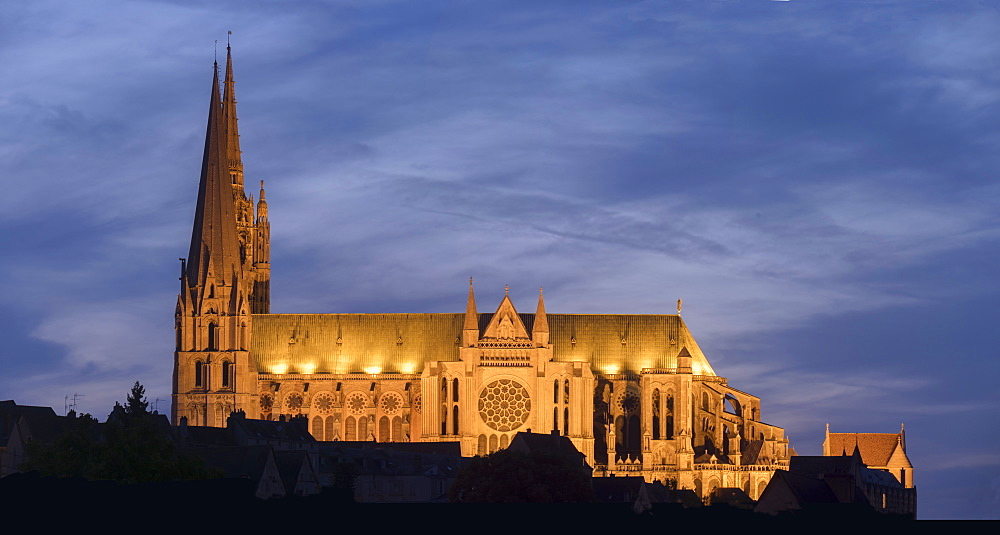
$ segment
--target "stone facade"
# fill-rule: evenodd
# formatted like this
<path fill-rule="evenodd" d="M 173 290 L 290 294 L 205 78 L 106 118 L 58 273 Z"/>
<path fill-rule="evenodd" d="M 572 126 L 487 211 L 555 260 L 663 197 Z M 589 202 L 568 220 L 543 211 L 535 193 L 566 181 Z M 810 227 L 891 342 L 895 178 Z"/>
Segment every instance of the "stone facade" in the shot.
<path fill-rule="evenodd" d="M 782 428 L 762 422 L 760 398 L 733 388 L 715 373 L 678 313 L 658 315 L 588 315 L 547 313 L 541 289 L 534 314 L 518 312 L 506 291 L 494 313 L 478 313 L 471 278 L 465 312 L 450 314 L 271 314 L 269 310 L 269 223 L 262 183 L 257 207 L 244 193 L 231 58 L 228 54 L 222 96 L 215 67 L 203 164 L 190 253 L 181 270 L 181 290 L 175 314 L 176 341 L 172 409 L 175 424 L 184 417 L 190 425 L 225 426 L 226 418 L 234 409 L 262 419 L 308 416 L 311 432 L 319 441 L 459 441 L 463 455 L 485 454 L 506 447 L 517 431 L 557 432 L 570 438 L 599 476 L 642 476 L 648 481 L 673 481 L 706 497 L 717 487 L 738 487 L 757 498 L 775 469 L 787 466 L 790 449 Z"/>

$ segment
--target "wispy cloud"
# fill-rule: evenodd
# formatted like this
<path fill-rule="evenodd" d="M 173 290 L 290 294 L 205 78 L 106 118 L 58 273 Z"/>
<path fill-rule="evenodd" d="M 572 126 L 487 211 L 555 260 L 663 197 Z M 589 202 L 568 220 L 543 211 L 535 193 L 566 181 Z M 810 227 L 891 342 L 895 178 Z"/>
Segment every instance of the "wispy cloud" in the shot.
<path fill-rule="evenodd" d="M 832 318 L 927 307 L 929 301 L 968 304 L 994 290 L 998 231 L 997 74 L 996 9 L 972 3 L 680 2 L 534 4 L 496 6 L 431 2 L 308 3 L 289 9 L 262 2 L 115 2 L 77 7 L 43 0 L 9 7 L 0 45 L 0 174 L 5 180 L 0 202 L 0 313 L 30 326 L 4 333 L 5 395 L 58 406 L 66 393 L 81 392 L 98 415 L 137 378 L 153 392 L 169 390 L 171 315 L 178 257 L 186 252 L 201 155 L 213 43 L 232 27 L 247 183 L 267 179 L 273 226 L 275 311 L 460 311 L 466 277 L 475 275 L 485 311 L 507 282 L 517 303 L 529 302 L 543 284 L 553 312 L 670 312 L 677 297 L 685 298 L 685 317 L 722 372 L 748 391 L 765 394 L 765 418 L 790 428 L 818 429 L 812 414 L 918 419 L 928 426 L 973 419 L 975 401 L 957 394 L 932 403 L 924 391 L 965 392 L 954 374 L 935 374 L 941 355 L 912 343 L 906 361 L 886 348 L 906 343 L 873 326 L 860 343 L 879 358 L 869 369 L 835 374 L 830 363 L 842 357 L 819 345 L 796 357 L 768 352 L 768 337 L 822 331 Z M 954 319 L 935 323 L 937 339 L 957 338 Z M 989 347 L 962 348 L 969 354 L 992 354 Z M 20 356 L 41 351 L 44 365 Z"/>

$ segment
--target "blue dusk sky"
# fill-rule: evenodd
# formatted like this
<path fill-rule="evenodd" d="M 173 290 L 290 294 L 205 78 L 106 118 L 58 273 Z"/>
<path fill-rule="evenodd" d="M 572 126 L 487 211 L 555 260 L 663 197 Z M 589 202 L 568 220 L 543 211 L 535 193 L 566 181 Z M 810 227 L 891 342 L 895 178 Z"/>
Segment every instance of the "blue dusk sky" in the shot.
<path fill-rule="evenodd" d="M 174 311 L 180 257 L 187 253 L 201 163 L 215 44 L 224 61 L 227 29 L 231 36 L 247 187 L 266 179 L 272 226 L 272 311 L 277 312 L 461 312 L 470 275 L 475 277 L 480 310 L 492 309 L 509 283 L 514 304 L 531 311 L 541 285 L 551 313 L 673 313 L 680 297 L 685 320 L 718 373 L 733 386 L 762 398 L 764 421 L 784 427 L 799 454 L 820 454 L 825 423 L 840 432 L 895 432 L 905 422 L 923 518 L 1000 518 L 1000 369 L 996 327 L 1000 254 L 1000 3 L 989 1 L 845 0 L 441 2 L 435 1 L 61 1 L 6 2 L 0 10 L 0 359 L 0 398 L 63 410 L 65 396 L 79 393 L 78 409 L 103 418 L 137 379 L 162 412 L 169 411 Z"/>

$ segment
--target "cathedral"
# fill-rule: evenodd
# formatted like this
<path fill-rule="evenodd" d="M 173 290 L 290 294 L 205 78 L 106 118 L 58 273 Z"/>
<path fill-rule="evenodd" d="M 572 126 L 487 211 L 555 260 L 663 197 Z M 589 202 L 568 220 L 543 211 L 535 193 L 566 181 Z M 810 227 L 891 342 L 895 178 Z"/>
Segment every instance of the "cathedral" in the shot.
<path fill-rule="evenodd" d="M 471 278 L 464 313 L 272 314 L 269 306 L 270 226 L 263 182 L 256 200 L 246 194 L 238 131 L 231 52 L 228 48 L 223 87 L 215 65 L 201 175 L 189 254 L 181 263 L 180 290 L 175 311 L 175 345 L 171 412 L 174 424 L 223 426 L 233 410 L 259 419 L 306 417 L 313 437 L 321 441 L 459 442 L 464 456 L 484 455 L 506 447 L 517 431 L 556 433 L 568 437 L 586 457 L 596 476 L 642 476 L 648 481 L 665 481 L 707 497 L 716 487 L 738 487 L 757 499 L 776 469 L 787 468 L 791 451 L 783 429 L 763 422 L 759 398 L 730 386 L 726 378 L 717 375 L 681 318 L 679 301 L 676 314 L 548 314 L 541 288 L 533 313 L 519 312 L 506 290 L 498 305 L 480 313 Z"/>

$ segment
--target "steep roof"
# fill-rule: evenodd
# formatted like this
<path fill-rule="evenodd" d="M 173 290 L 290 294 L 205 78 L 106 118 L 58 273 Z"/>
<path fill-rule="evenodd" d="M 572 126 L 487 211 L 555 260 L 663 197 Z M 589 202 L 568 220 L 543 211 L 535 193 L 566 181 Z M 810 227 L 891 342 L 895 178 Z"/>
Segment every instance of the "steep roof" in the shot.
<path fill-rule="evenodd" d="M 830 455 L 852 454 L 856 446 L 860 451 L 862 460 L 867 466 L 885 467 L 899 444 L 900 437 L 899 433 L 829 433 L 827 449 Z"/>
<path fill-rule="evenodd" d="M 235 209 L 233 200 L 232 181 L 229 170 L 226 130 L 219 90 L 218 67 L 216 63 L 213 73 L 213 82 L 199 190 L 187 267 L 188 284 L 195 286 L 203 284 L 211 273 L 215 280 L 231 283 L 240 265 Z"/>
<path fill-rule="evenodd" d="M 426 361 L 457 361 L 466 314 L 405 314 L 270 314 L 254 315 L 250 355 L 259 372 L 360 373 L 376 367 L 383 372 L 420 373 Z M 692 356 L 693 372 L 697 375 L 716 375 L 679 315 L 597 314 L 547 314 L 554 361 L 586 361 L 600 373 L 637 373 L 646 368 L 677 368 L 677 356 L 685 347 Z M 517 315 L 529 333 L 533 330 L 535 315 L 522 313 Z M 484 332 L 493 319 L 493 314 L 479 314 L 480 330 Z"/>
<path fill-rule="evenodd" d="M 17 422 L 22 416 L 31 415 L 36 418 L 55 417 L 57 416 L 51 407 L 18 405 L 12 400 L 4 400 L 0 402 L 0 447 L 6 446 L 9 436 Z"/>

